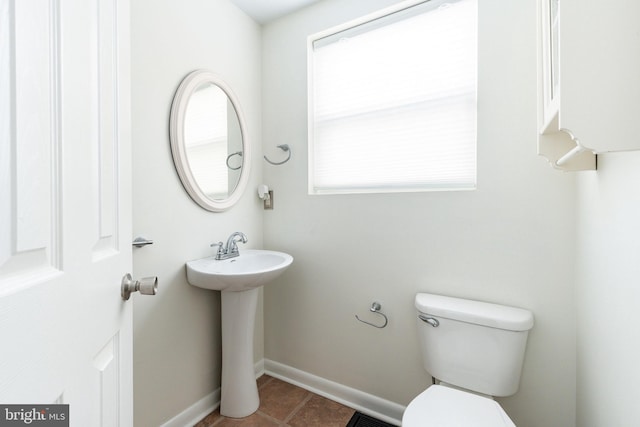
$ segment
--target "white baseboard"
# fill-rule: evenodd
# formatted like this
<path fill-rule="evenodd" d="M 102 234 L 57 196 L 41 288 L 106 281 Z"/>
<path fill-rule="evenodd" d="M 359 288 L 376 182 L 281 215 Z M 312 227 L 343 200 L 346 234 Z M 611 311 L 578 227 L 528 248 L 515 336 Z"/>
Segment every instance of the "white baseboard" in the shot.
<path fill-rule="evenodd" d="M 257 378 L 258 378 L 264 374 L 265 374 L 265 359 L 261 359 L 261 360 L 255 363 L 254 366 L 254 370 L 256 377 Z"/>
<path fill-rule="evenodd" d="M 218 388 L 174 417 L 172 419 L 161 425 L 161 427 L 191 427 L 197 423 L 219 407 L 221 398 L 221 389 Z M 257 378 L 265 373 L 264 359 L 254 364 L 254 370 Z"/>
<path fill-rule="evenodd" d="M 220 393 L 220 387 L 214 391 L 198 401 L 172 419 L 161 425 L 161 427 L 180 427 L 193 426 L 212 412 L 219 407 L 221 394 Z"/>
<path fill-rule="evenodd" d="M 263 363 L 265 373 L 271 376 L 301 387 L 322 396 L 343 404 L 385 422 L 400 426 L 405 407 L 401 405 L 364 392 L 314 375 L 266 358 Z"/>

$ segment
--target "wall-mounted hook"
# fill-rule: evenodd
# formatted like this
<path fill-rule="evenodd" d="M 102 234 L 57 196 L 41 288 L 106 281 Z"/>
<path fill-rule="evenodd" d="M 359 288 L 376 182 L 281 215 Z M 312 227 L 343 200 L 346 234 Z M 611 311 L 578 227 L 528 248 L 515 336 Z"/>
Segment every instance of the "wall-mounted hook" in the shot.
<path fill-rule="evenodd" d="M 373 323 L 363 320 L 358 317 L 358 315 L 355 315 L 356 319 L 361 322 L 377 328 L 381 329 L 387 326 L 388 322 L 388 320 L 387 316 L 380 311 L 381 307 L 380 303 L 376 302 L 373 302 L 370 309 L 371 312 L 381 315 L 384 319 L 384 323 L 381 325 L 377 325 Z"/>
<path fill-rule="evenodd" d="M 292 153 L 292 152 L 288 144 L 284 144 L 276 146 L 285 152 L 288 152 L 288 156 L 285 160 L 278 162 L 274 162 L 270 160 L 266 156 L 263 156 L 265 160 L 269 163 L 273 165 L 281 165 L 285 163 L 290 160 Z"/>

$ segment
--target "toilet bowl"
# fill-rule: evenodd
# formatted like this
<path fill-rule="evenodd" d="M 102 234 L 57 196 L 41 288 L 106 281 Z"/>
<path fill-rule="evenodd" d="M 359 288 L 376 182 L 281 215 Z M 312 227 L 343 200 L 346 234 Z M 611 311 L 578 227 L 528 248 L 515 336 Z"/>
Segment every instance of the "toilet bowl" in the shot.
<path fill-rule="evenodd" d="M 516 427 L 513 422 L 492 396 L 511 396 L 518 390 L 528 334 L 533 325 L 533 315 L 529 310 L 483 302 L 423 293 L 418 293 L 415 299 L 419 340 L 424 368 L 437 382 L 413 399 L 405 410 L 402 420 L 402 427 Z"/>
<path fill-rule="evenodd" d="M 430 426 L 439 427 L 515 427 L 515 425 L 502 408 L 496 401 L 486 397 L 440 385 L 432 385 L 412 400 L 403 414 L 402 427 L 426 427 Z"/>

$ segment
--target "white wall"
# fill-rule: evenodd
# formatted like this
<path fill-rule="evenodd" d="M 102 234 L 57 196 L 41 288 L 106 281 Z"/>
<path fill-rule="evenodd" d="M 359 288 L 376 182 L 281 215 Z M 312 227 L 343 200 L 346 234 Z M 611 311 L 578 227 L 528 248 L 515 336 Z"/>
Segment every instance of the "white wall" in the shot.
<path fill-rule="evenodd" d="M 444 192 L 404 194 L 307 196 L 306 59 L 306 36 L 390 4 L 396 1 L 326 0 L 267 25 L 263 31 L 263 151 L 276 154 L 275 144 L 291 144 L 294 158 L 284 166 L 265 166 L 264 179 L 275 191 L 275 210 L 265 212 L 265 245 L 292 253 L 296 260 L 280 280 L 265 289 L 265 358 L 273 360 L 404 405 L 427 386 L 429 379 L 419 361 L 413 300 L 415 292 L 431 292 L 526 307 L 534 312 L 537 321 L 531 335 L 519 394 L 500 401 L 518 425 L 532 427 L 575 426 L 575 314 L 573 286 L 574 258 L 574 175 L 555 172 L 536 153 L 536 9 L 534 0 L 511 2 L 487 0 L 479 1 L 479 71 L 478 190 L 473 192 Z M 369 305 L 376 299 L 390 319 L 387 329 L 379 330 L 357 322 L 353 315 L 367 316 Z"/>
<path fill-rule="evenodd" d="M 134 350 L 135 426 L 158 426 L 220 387 L 220 293 L 198 289 L 186 284 L 184 261 L 212 254 L 211 242 L 225 239 L 233 231 L 244 231 L 250 239 L 247 247 L 262 247 L 262 212 L 254 192 L 262 172 L 260 136 L 261 132 L 260 27 L 226 0 L 189 0 L 158 2 L 151 0 L 132 1 L 132 87 L 134 236 L 142 235 L 155 241 L 154 245 L 134 250 L 134 274 L 138 277 L 156 274 L 159 278 L 159 294 L 153 297 L 134 295 Z M 173 166 L 168 137 L 168 120 L 173 95 L 181 80 L 189 71 L 205 67 L 222 76 L 237 95 L 246 116 L 249 136 L 256 150 L 248 190 L 239 205 L 224 213 L 210 213 L 197 206 L 184 191 Z M 262 317 L 258 314 L 256 360 L 262 359 Z"/>
<path fill-rule="evenodd" d="M 640 324 L 640 194 L 638 186 L 640 179 L 640 152 L 599 155 L 597 173 L 580 174 L 578 248 L 579 263 L 577 287 L 578 314 L 577 423 L 580 427 L 620 427 L 637 425 L 640 418 L 640 408 L 638 401 L 640 394 L 640 334 L 637 329 Z"/>

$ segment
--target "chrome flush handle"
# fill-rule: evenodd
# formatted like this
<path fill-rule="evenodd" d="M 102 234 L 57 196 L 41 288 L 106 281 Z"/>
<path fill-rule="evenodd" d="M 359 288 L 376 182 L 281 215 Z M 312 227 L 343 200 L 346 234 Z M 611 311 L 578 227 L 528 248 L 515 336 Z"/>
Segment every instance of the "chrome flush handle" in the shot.
<path fill-rule="evenodd" d="M 426 323 L 427 323 L 433 327 L 437 327 L 439 326 L 439 322 L 436 318 L 430 317 L 419 313 L 418 318 L 421 320 Z"/>

